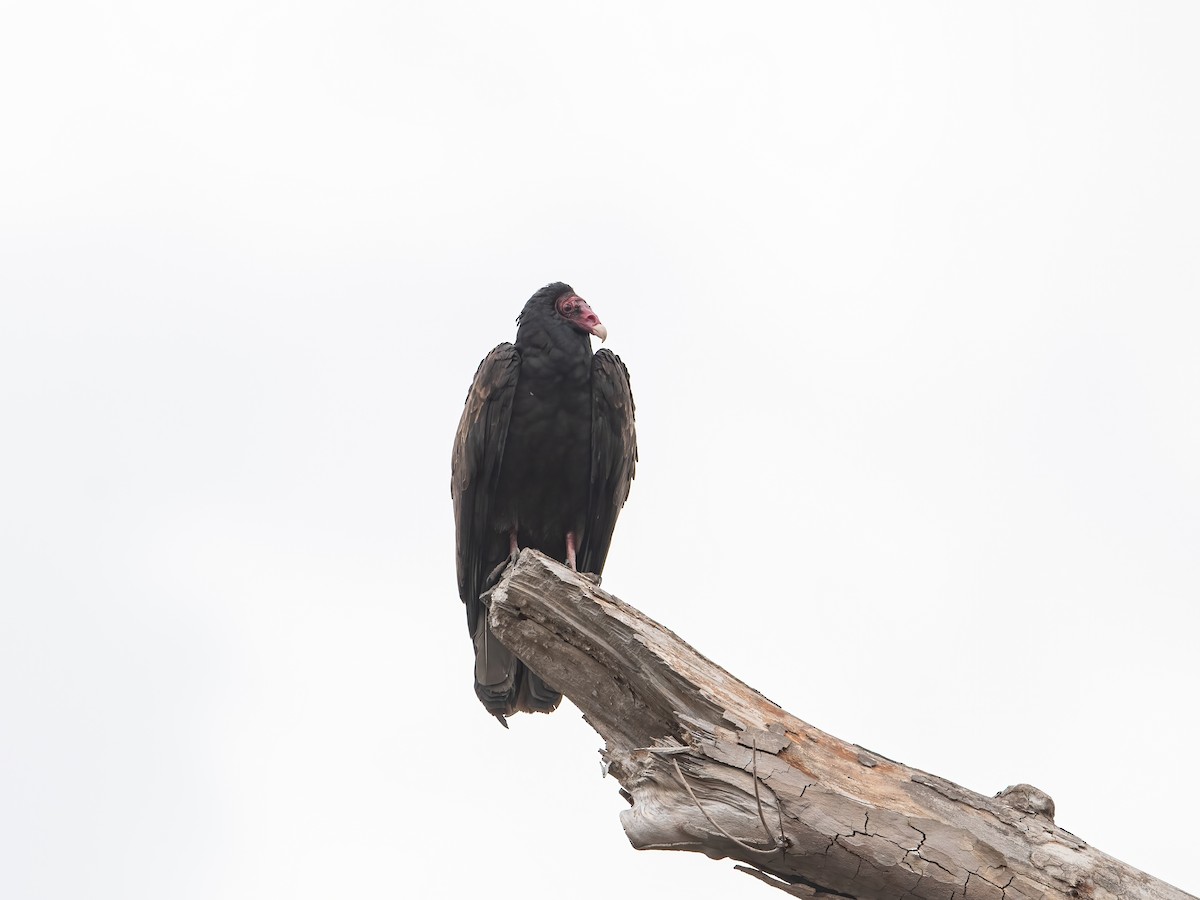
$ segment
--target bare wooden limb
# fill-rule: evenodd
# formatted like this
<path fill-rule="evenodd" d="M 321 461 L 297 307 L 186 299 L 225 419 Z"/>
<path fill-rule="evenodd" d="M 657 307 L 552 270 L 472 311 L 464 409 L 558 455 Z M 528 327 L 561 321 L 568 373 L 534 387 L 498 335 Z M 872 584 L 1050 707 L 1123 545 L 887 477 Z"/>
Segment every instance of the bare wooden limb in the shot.
<path fill-rule="evenodd" d="M 1054 806 L 1048 795 L 1028 785 L 1017 785 L 989 798 L 826 734 L 796 718 L 695 651 L 681 639 L 580 575 L 528 549 L 488 596 L 490 624 L 501 641 L 574 702 L 605 741 L 604 760 L 632 805 L 620 818 L 634 848 L 700 851 L 714 858 L 731 857 L 748 865 L 737 867 L 796 897 L 882 900 L 1197 900 L 1188 894 L 1108 856 L 1053 824 Z"/>

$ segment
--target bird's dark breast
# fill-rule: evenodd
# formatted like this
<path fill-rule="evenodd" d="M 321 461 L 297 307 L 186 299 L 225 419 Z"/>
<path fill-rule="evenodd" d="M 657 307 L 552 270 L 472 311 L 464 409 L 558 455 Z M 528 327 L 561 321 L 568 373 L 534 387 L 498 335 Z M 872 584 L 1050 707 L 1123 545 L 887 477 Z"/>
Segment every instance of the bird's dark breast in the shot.
<path fill-rule="evenodd" d="M 587 368 L 557 377 L 541 378 L 523 371 L 516 392 L 496 497 L 494 526 L 506 534 L 516 523 L 520 547 L 532 547 L 563 561 L 566 555 L 565 536 L 569 530 L 580 536 L 586 519 L 588 485 L 590 469 L 591 415 L 590 385 Z"/>

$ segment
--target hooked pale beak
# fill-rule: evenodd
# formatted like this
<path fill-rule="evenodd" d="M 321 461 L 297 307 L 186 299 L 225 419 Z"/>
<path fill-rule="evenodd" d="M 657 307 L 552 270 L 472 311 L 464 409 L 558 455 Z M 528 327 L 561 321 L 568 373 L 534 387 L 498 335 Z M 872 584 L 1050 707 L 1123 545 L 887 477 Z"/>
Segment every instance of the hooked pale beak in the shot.
<path fill-rule="evenodd" d="M 585 300 L 573 294 L 573 299 L 578 300 L 577 327 L 600 338 L 602 342 L 607 338 L 607 330 Z"/>

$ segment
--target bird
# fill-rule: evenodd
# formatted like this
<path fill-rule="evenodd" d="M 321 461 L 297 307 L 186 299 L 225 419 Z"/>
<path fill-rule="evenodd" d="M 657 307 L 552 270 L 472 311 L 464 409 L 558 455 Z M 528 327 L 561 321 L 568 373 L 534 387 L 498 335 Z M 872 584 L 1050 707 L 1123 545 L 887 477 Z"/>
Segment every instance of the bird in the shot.
<path fill-rule="evenodd" d="M 518 712 L 553 712 L 562 695 L 500 643 L 488 626 L 486 608 L 480 598 L 524 548 L 533 548 L 580 572 L 601 576 L 617 518 L 629 494 L 637 462 L 634 404 L 628 372 L 619 357 L 606 348 L 592 353 L 592 335 L 604 342 L 609 333 L 589 304 L 564 282 L 553 282 L 537 290 L 521 309 L 515 341 L 498 344 L 479 364 L 464 404 L 453 446 L 451 472 L 458 586 L 475 652 L 475 691 L 483 706 L 507 728 L 507 718 Z"/>

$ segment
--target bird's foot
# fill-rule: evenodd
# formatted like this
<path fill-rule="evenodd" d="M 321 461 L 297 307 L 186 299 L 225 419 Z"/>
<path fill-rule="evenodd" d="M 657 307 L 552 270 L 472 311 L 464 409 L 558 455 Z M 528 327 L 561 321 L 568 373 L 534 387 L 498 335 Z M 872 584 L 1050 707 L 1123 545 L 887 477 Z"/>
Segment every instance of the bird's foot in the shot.
<path fill-rule="evenodd" d="M 600 586 L 601 582 L 601 574 L 595 573 L 577 571 L 577 574 L 581 577 L 587 580 L 596 586 Z"/>
<path fill-rule="evenodd" d="M 510 566 L 515 564 L 519 556 L 519 550 L 514 550 L 506 557 L 490 572 L 485 580 L 485 590 L 495 586 L 506 569 Z"/>

